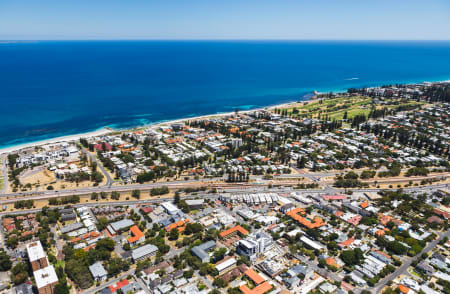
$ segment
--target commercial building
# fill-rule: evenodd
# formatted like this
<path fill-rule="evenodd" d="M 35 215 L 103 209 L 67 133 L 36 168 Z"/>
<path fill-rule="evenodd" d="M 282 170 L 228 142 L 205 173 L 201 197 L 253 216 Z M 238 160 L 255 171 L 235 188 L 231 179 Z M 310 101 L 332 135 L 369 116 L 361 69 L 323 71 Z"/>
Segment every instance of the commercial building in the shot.
<path fill-rule="evenodd" d="M 216 264 L 215 267 L 219 273 L 219 275 L 221 275 L 231 270 L 235 267 L 237 263 L 236 259 L 231 257 L 231 258 L 226 259 Z"/>
<path fill-rule="evenodd" d="M 134 223 L 132 220 L 128 219 L 124 219 L 119 221 L 111 223 L 107 228 L 110 234 L 114 235 L 119 231 L 130 227 L 134 225 Z"/>
<path fill-rule="evenodd" d="M 274 244 L 272 237 L 262 231 L 257 232 L 252 234 L 248 236 L 244 239 L 238 241 L 238 244 L 236 248 L 236 251 L 238 254 L 246 256 L 249 260 L 254 261 L 260 255 L 264 253 L 267 249 L 271 248 Z"/>
<path fill-rule="evenodd" d="M 193 247 L 191 250 L 192 253 L 199 258 L 202 262 L 203 263 L 209 262 L 210 261 L 210 257 L 208 253 L 209 251 L 213 250 L 216 246 L 216 242 L 212 240 L 207 242 L 206 242 L 198 246 Z"/>
<path fill-rule="evenodd" d="M 307 236 L 302 236 L 300 239 L 303 243 L 315 250 L 324 250 L 326 247 L 320 243 L 312 240 L 306 237 Z"/>
<path fill-rule="evenodd" d="M 134 262 L 141 260 L 143 260 L 149 257 L 153 256 L 157 253 L 158 249 L 155 245 L 149 244 L 142 246 L 137 248 L 133 250 L 132 251 L 131 255 Z"/>
<path fill-rule="evenodd" d="M 166 226 L 165 229 L 168 232 L 176 228 L 180 232 L 184 231 L 185 227 L 186 224 L 190 222 L 190 220 L 188 219 L 183 219 Z"/>
<path fill-rule="evenodd" d="M 84 227 L 82 223 L 78 222 L 77 222 L 65 226 L 60 228 L 61 233 L 64 234 L 77 230 Z"/>
<path fill-rule="evenodd" d="M 177 214 L 180 210 L 174 205 L 170 202 L 164 202 L 160 204 L 166 212 L 167 213 L 170 215 L 172 215 Z"/>
<path fill-rule="evenodd" d="M 272 289 L 272 285 L 268 282 L 264 280 L 264 278 L 252 269 L 248 269 L 244 274 L 256 285 L 253 289 L 251 289 L 245 284 L 240 286 L 239 290 L 240 289 L 242 293 L 247 294 L 263 294 L 271 290 Z"/>
<path fill-rule="evenodd" d="M 191 209 L 202 209 L 204 205 L 204 199 L 195 199 L 191 200 L 185 200 L 185 202 L 189 207 Z"/>
<path fill-rule="evenodd" d="M 303 209 L 299 207 L 298 208 L 291 210 L 288 212 L 286 214 L 308 229 L 312 229 L 321 227 L 326 225 L 326 223 L 319 217 L 315 217 L 312 221 L 300 215 L 301 214 L 305 214 Z"/>
<path fill-rule="evenodd" d="M 127 240 L 128 242 L 131 246 L 139 244 L 145 241 L 145 234 L 135 225 L 130 228 L 130 235 L 131 235 Z"/>
<path fill-rule="evenodd" d="M 225 240 L 233 237 L 237 235 L 241 236 L 241 237 L 245 236 L 249 234 L 249 232 L 241 226 L 239 225 L 224 231 L 219 234 L 220 238 Z"/>

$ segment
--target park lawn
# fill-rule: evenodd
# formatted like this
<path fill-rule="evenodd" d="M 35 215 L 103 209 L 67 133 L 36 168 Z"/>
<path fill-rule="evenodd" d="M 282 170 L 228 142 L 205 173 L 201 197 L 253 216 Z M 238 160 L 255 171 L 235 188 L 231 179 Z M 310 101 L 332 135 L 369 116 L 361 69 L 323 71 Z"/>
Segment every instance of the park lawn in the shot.
<path fill-rule="evenodd" d="M 310 116 L 317 119 L 319 112 L 323 118 L 327 114 L 330 120 L 336 119 L 337 120 L 343 119 L 345 112 L 347 112 L 347 116 L 349 119 L 359 115 L 368 115 L 370 112 L 370 108 L 372 103 L 372 99 L 368 97 L 357 96 L 353 97 L 340 97 L 329 99 L 315 100 L 306 104 L 298 106 L 283 108 L 281 109 L 287 109 L 288 115 L 297 116 Z M 401 102 L 395 105 L 377 105 L 375 108 L 380 109 L 384 107 L 391 109 L 401 106 L 421 105 L 425 105 L 425 102 L 409 101 L 405 102 Z M 348 106 L 346 108 L 338 109 L 338 108 L 344 105 Z M 294 107 L 298 112 L 297 114 L 293 114 Z M 393 101 L 394 99 L 390 100 L 384 100 L 389 103 Z"/>
<path fill-rule="evenodd" d="M 323 99 L 322 102 L 318 101 L 315 101 L 295 108 L 299 111 L 299 115 L 304 114 L 308 114 L 313 116 L 311 117 L 317 117 L 320 111 L 322 116 L 326 114 L 332 119 L 336 118 L 341 120 L 346 110 L 349 114 L 356 115 L 360 112 L 358 111 L 354 111 L 359 109 L 365 105 L 369 105 L 371 102 L 371 98 L 357 97 L 341 97 L 330 99 Z M 347 104 L 348 108 L 338 109 L 334 110 L 333 108 L 342 106 Z M 287 109 L 288 113 L 292 113 L 294 108 L 295 107 L 291 107 Z M 370 110 L 368 108 L 367 114 Z"/>

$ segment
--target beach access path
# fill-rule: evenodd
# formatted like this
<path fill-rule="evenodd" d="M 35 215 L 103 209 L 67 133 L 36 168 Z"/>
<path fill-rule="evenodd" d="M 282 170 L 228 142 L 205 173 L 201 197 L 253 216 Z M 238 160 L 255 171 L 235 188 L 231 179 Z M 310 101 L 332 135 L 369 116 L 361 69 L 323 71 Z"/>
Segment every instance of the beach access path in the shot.
<path fill-rule="evenodd" d="M 6 162 L 6 155 L 4 154 L 2 155 L 1 156 L 1 164 L 2 172 L 1 170 L 2 179 L 1 177 L 2 185 L 0 191 L 2 194 L 6 193 L 8 186 L 8 170 Z"/>

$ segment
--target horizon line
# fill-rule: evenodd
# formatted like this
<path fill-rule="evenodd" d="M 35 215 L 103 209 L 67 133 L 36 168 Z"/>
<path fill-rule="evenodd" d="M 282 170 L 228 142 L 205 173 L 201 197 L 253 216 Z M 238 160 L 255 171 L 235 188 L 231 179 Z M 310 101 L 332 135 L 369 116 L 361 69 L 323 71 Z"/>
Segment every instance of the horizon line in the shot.
<path fill-rule="evenodd" d="M 5 42 L 28 42 L 51 41 L 187 41 L 185 42 L 194 41 L 224 41 L 241 42 L 239 41 L 248 42 L 257 42 L 261 41 L 272 42 L 300 42 L 304 41 L 329 42 L 449 42 L 450 39 L 231 39 L 203 39 L 199 38 L 199 39 L 192 38 L 192 39 L 175 39 L 141 38 L 125 38 L 97 39 L 85 38 L 63 39 L 54 39 L 50 38 L 38 39 L 4 39 L 0 38 L 0 43 Z"/>

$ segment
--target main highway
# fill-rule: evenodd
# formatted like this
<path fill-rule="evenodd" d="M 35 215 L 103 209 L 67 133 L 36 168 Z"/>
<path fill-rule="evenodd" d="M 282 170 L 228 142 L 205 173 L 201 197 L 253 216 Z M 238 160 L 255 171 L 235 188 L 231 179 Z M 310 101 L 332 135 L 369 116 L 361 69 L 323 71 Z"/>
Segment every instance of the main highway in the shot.
<path fill-rule="evenodd" d="M 121 192 L 129 192 L 133 190 L 149 190 L 156 187 L 166 186 L 171 189 L 195 188 L 206 186 L 210 188 L 227 189 L 231 189 L 232 188 L 240 190 L 256 188 L 257 190 L 265 187 L 272 182 L 269 181 L 261 183 L 226 183 L 218 181 L 218 179 L 210 179 L 206 180 L 183 180 L 167 182 L 160 182 L 140 184 L 135 184 L 116 186 L 106 186 L 90 187 L 58 191 L 48 190 L 50 191 L 30 192 L 21 192 L 0 194 L 0 203 L 9 203 L 21 200 L 36 200 L 75 195 L 87 195 L 93 192 L 110 192 L 114 191 Z M 443 188 L 448 188 L 449 184 L 437 184 L 419 187 L 413 187 L 403 188 L 404 191 L 418 191 L 429 192 L 436 189 Z M 344 192 L 346 189 L 335 188 L 326 186 L 321 189 L 297 190 L 312 193 L 335 193 Z M 362 189 L 352 189 L 353 192 L 376 192 L 390 189 L 372 188 L 366 188 Z M 392 188 L 391 190 L 396 190 L 396 188 Z"/>

